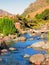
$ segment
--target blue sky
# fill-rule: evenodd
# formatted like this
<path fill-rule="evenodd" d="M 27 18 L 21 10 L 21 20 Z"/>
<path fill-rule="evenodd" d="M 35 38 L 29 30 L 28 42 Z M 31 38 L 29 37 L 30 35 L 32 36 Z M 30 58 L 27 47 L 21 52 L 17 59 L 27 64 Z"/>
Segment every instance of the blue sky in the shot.
<path fill-rule="evenodd" d="M 30 3 L 34 2 L 36 0 L 0 0 L 0 9 L 2 9 L 9 12 L 13 14 L 21 14 L 24 10 L 24 9 L 28 7 Z"/>

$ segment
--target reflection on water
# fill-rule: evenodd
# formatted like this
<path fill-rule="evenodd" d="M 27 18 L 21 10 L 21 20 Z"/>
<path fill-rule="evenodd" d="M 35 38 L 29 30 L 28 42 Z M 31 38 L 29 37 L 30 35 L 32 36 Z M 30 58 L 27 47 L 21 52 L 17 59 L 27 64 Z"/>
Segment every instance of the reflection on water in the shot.
<path fill-rule="evenodd" d="M 27 54 L 31 56 L 31 55 L 40 53 L 45 54 L 46 52 L 45 51 L 35 50 L 31 48 L 27 48 L 27 46 L 29 46 L 34 43 L 39 41 L 43 41 L 40 39 L 39 40 L 39 36 L 35 36 L 34 39 L 35 40 L 29 40 L 30 37 L 29 34 L 26 34 L 25 37 L 28 38 L 25 42 L 18 42 L 12 45 L 11 47 L 15 47 L 17 49 L 14 51 L 9 51 L 5 54 L 1 55 L 0 58 L 2 58 L 2 62 L 0 62 L 0 65 L 31 65 L 29 63 L 29 59 L 25 58 L 24 57 L 25 54 Z"/>

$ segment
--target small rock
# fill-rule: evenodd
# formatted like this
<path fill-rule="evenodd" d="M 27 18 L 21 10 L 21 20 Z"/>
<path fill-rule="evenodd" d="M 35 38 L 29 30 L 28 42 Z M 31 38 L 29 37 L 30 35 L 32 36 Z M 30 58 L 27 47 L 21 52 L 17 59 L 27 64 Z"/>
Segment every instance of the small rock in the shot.
<path fill-rule="evenodd" d="M 5 49 L 1 50 L 2 53 L 6 53 L 7 51 L 7 49 Z"/>
<path fill-rule="evenodd" d="M 26 38 L 24 37 L 19 37 L 12 40 L 15 42 L 19 41 L 23 41 L 22 42 L 26 40 Z"/>
<path fill-rule="evenodd" d="M 2 62 L 2 59 L 0 57 L 0 62 Z"/>
<path fill-rule="evenodd" d="M 11 47 L 8 49 L 12 51 L 16 50 L 16 48 Z"/>
<path fill-rule="evenodd" d="M 25 53 L 24 58 L 29 58 L 31 56 L 27 54 L 26 55 Z"/>
<path fill-rule="evenodd" d="M 27 48 L 31 48 L 31 46 L 27 46 Z"/>
<path fill-rule="evenodd" d="M 31 40 L 33 40 L 33 38 L 28 39 Z"/>

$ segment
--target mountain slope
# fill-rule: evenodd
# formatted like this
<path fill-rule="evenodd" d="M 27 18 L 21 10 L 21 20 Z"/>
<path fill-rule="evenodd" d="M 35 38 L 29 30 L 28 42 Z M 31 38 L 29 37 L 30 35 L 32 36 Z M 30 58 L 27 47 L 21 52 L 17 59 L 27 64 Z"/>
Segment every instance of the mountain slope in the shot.
<path fill-rule="evenodd" d="M 15 16 L 14 15 L 5 11 L 1 9 L 0 10 L 0 17 L 6 16 L 11 17 Z"/>
<path fill-rule="evenodd" d="M 45 9 L 45 8 L 49 8 L 49 0 L 37 0 L 33 3 L 31 3 L 27 9 L 26 8 L 24 12 L 25 13 L 21 14 L 25 16 L 29 14 L 29 16 L 31 12 L 32 14 L 34 11 L 34 13 L 38 11 L 40 8 L 41 10 L 41 11 Z M 40 12 L 40 11 L 39 10 L 39 12 Z"/>
<path fill-rule="evenodd" d="M 49 6 L 45 6 L 47 7 L 43 7 L 39 9 L 38 10 L 28 14 L 26 17 L 27 19 L 28 15 L 31 19 L 32 18 L 37 14 L 39 14 L 43 12 L 44 10 L 49 9 Z"/>

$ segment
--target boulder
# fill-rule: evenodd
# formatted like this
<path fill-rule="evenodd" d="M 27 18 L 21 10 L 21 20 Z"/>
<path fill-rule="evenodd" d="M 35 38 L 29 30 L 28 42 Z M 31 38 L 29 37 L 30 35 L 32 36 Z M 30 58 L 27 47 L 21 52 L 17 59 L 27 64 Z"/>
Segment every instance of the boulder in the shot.
<path fill-rule="evenodd" d="M 29 60 L 30 62 L 36 64 L 36 65 L 40 65 L 45 59 L 44 55 L 42 54 L 34 54 L 36 55 L 32 55 Z"/>
<path fill-rule="evenodd" d="M 34 46 L 35 48 L 44 46 L 45 44 L 45 42 L 43 41 L 38 41 L 40 42 L 36 42 L 36 43 L 31 45 L 32 49 Z"/>
<path fill-rule="evenodd" d="M 16 48 L 10 47 L 9 50 L 12 51 L 16 50 Z"/>

